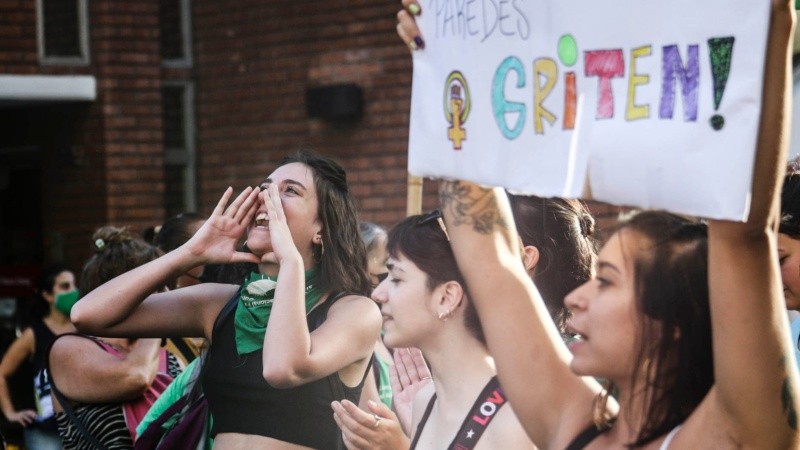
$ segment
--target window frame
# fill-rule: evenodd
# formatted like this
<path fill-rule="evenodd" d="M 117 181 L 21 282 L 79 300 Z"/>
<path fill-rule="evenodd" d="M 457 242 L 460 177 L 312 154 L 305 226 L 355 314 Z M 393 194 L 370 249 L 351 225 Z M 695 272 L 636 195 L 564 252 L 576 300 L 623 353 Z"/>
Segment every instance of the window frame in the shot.
<path fill-rule="evenodd" d="M 81 56 L 47 56 L 45 53 L 46 48 L 44 24 L 45 20 L 44 13 L 44 0 L 36 0 L 37 30 L 37 48 L 40 65 L 56 65 L 85 66 L 90 64 L 89 37 L 89 29 L 88 0 L 75 0 L 78 11 L 78 22 L 77 26 L 79 47 Z"/>
<path fill-rule="evenodd" d="M 195 126 L 194 82 L 186 80 L 177 80 L 173 81 L 163 81 L 162 88 L 182 87 L 183 95 L 184 148 L 164 146 L 164 166 L 183 166 L 184 181 L 183 186 L 183 211 L 197 211 L 197 160 Z"/>
<path fill-rule="evenodd" d="M 179 0 L 180 3 L 179 7 L 182 44 L 184 57 L 180 58 L 169 59 L 162 56 L 162 67 L 171 68 L 188 68 L 193 65 L 192 52 L 191 14 L 191 7 L 190 0 Z M 159 18 L 160 20 L 160 11 Z"/>

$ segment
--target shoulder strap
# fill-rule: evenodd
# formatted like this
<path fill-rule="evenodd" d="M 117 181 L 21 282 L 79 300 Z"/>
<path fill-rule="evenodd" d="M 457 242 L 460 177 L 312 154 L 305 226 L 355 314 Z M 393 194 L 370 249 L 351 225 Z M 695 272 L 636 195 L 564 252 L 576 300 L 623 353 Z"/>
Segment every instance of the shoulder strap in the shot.
<path fill-rule="evenodd" d="M 52 370 L 50 369 L 49 360 L 51 350 L 57 339 L 69 335 L 83 337 L 91 340 L 101 347 L 105 349 L 97 340 L 89 336 L 78 333 L 66 333 L 57 336 L 49 345 L 46 352 L 45 363 L 46 370 L 50 373 L 50 385 L 51 391 L 61 405 L 64 412 L 84 438 L 92 444 L 95 449 L 102 450 L 108 449 L 98 441 L 86 428 L 82 422 L 78 419 L 68 401 L 58 389 L 52 376 Z"/>
<path fill-rule="evenodd" d="M 416 432 L 409 448 L 409 450 L 414 450 L 419 439 L 421 435 L 423 429 L 430 415 L 436 399 L 437 397 L 436 393 L 434 392 L 426 407 L 426 408 L 417 427 Z"/>
<path fill-rule="evenodd" d="M 464 420 L 460 429 L 449 447 L 451 449 L 465 450 L 474 448 L 477 443 L 492 419 L 503 405 L 507 404 L 507 400 L 503 390 L 498 381 L 497 376 L 493 376 L 489 381 L 481 392 Z"/>
<path fill-rule="evenodd" d="M 238 303 L 241 287 L 236 290 L 234 294 L 228 301 L 222 309 L 218 315 L 215 321 L 212 331 L 212 335 L 211 337 L 213 342 L 214 336 L 219 330 L 222 325 L 222 323 L 231 313 L 235 309 Z"/>

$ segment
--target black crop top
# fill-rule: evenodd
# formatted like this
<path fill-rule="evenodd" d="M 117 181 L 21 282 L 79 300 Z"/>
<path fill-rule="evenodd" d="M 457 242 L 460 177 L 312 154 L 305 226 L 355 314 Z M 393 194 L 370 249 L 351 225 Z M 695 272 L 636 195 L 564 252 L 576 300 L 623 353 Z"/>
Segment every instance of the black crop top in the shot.
<path fill-rule="evenodd" d="M 235 433 L 259 435 L 290 443 L 321 449 L 336 449 L 340 445 L 341 434 L 333 418 L 330 402 L 345 398 L 357 404 L 359 400 L 364 379 L 354 388 L 347 387 L 340 379 L 338 373 L 294 388 L 278 389 L 269 385 L 263 378 L 263 358 L 261 350 L 239 356 L 235 345 L 234 313 L 239 301 L 238 293 L 222 311 L 214 329 L 205 367 L 202 375 L 202 386 L 213 418 L 212 437 L 220 433 Z M 325 319 L 329 308 L 340 296 L 333 297 L 317 307 L 308 314 L 307 321 L 310 332 L 318 328 Z"/>

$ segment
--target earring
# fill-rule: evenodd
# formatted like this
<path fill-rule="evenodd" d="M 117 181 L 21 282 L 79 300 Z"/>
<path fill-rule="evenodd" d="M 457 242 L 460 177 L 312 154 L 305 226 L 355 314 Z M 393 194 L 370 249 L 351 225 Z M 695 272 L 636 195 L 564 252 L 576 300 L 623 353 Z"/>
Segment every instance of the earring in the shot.
<path fill-rule="evenodd" d="M 593 403 L 593 421 L 596 428 L 601 431 L 609 428 L 613 417 L 609 413 L 607 409 L 607 402 L 611 392 L 614 388 L 613 382 L 607 381 L 603 383 L 603 389 L 596 396 Z"/>
<path fill-rule="evenodd" d="M 324 254 L 324 242 L 321 238 L 320 240 L 320 245 L 321 249 L 320 256 L 323 256 Z"/>
<path fill-rule="evenodd" d="M 449 309 L 447 310 L 438 314 L 438 319 L 444 322 L 446 322 L 450 317 L 452 313 L 453 312 Z"/>

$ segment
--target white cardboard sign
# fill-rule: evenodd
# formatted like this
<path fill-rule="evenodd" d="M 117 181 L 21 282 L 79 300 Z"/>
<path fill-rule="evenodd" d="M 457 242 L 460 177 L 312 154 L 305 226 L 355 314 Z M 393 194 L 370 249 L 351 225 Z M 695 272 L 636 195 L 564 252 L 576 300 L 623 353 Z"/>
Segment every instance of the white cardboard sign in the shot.
<path fill-rule="evenodd" d="M 409 172 L 419 176 L 464 179 L 484 184 L 503 186 L 514 192 L 547 196 L 579 197 L 589 186 L 593 198 L 618 204 L 662 209 L 713 218 L 743 220 L 747 214 L 760 112 L 770 4 L 768 0 L 677 0 L 656 2 L 639 0 L 420 0 L 423 12 L 417 19 L 427 46 L 415 52 L 409 150 Z"/>

